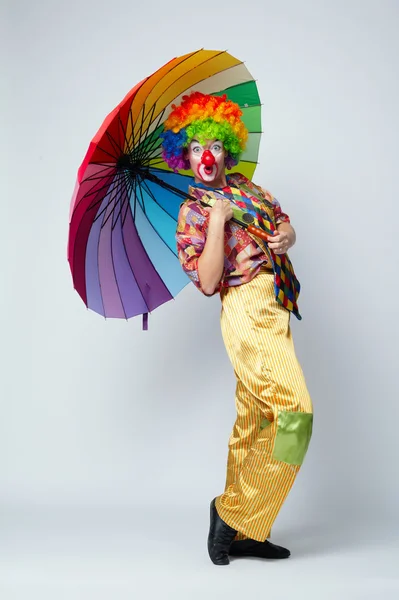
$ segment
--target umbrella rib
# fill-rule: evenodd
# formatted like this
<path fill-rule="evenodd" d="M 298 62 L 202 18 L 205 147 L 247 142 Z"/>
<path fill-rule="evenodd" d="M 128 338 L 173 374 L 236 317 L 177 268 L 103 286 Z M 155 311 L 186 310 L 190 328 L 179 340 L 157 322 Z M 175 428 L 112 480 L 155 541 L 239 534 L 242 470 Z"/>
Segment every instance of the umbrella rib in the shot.
<path fill-rule="evenodd" d="M 112 194 L 107 205 L 103 210 L 107 210 L 110 205 L 113 204 L 111 211 L 106 220 L 114 216 L 117 209 L 117 206 L 121 204 L 119 197 L 119 195 L 125 186 L 126 178 L 124 175 L 121 175 L 117 184 L 112 190 Z"/>
<path fill-rule="evenodd" d="M 85 199 L 85 198 L 89 198 L 91 196 L 96 195 L 101 191 L 106 189 L 110 186 L 112 182 L 109 182 L 98 188 L 94 190 L 92 189 L 88 190 L 82 197 L 79 202 L 79 203 Z M 87 209 L 88 210 L 97 206 L 99 202 L 102 202 L 102 200 L 93 203 L 88 206 Z M 118 175 L 116 172 L 116 176 Z"/>
<path fill-rule="evenodd" d="M 148 140 L 153 134 L 156 130 L 159 125 L 159 123 L 150 134 L 149 130 L 153 122 L 154 121 L 150 121 L 145 132 L 145 135 L 143 139 L 140 143 L 141 153 L 141 157 L 145 165 L 147 163 L 151 153 L 153 145 L 159 141 L 159 137 L 154 136 L 154 138 L 148 142 Z M 163 115 L 163 111 L 160 117 L 161 119 Z"/>
<path fill-rule="evenodd" d="M 85 176 L 81 183 L 83 183 L 89 181 L 94 181 L 98 179 L 103 179 L 106 173 L 107 169 L 110 170 L 115 169 L 115 164 L 104 163 L 90 162 L 90 165 L 92 165 L 104 167 L 103 169 L 96 171 L 96 173 L 92 175 Z"/>
<path fill-rule="evenodd" d="M 131 122 L 131 128 L 133 140 L 133 144 L 132 151 L 133 153 L 136 146 L 134 131 L 135 129 L 135 122 L 133 119 L 133 113 L 132 109 L 136 98 L 136 94 L 132 100 L 129 110 L 129 118 Z M 140 111 L 139 115 L 143 110 L 145 105 L 145 101 L 140 110 Z M 139 143 L 139 139 L 137 142 Z M 143 86 L 145 82 L 144 81 Z"/>
<path fill-rule="evenodd" d="M 77 209 L 80 205 L 82 201 L 90 196 L 96 195 L 101 191 L 108 188 L 111 185 L 112 181 L 111 181 L 96 189 L 91 189 L 84 194 L 79 200 L 77 204 L 74 206 L 73 211 L 73 215 Z M 95 202 L 90 204 L 85 210 L 89 210 L 94 207 L 101 203 L 104 196 L 103 196 L 101 200 Z"/>
<path fill-rule="evenodd" d="M 103 311 L 102 311 L 105 318 L 106 318 L 105 311 L 104 301 L 103 296 L 101 280 L 100 275 L 100 263 L 99 256 L 100 244 L 101 236 L 99 233 L 97 240 L 97 265 L 98 281 L 100 292 L 101 303 L 102 305 Z M 101 232 L 101 227 L 100 230 Z"/>
<path fill-rule="evenodd" d="M 247 84 L 252 81 L 255 82 L 255 81 L 253 78 L 249 80 L 229 86 L 222 91 L 224 91 L 231 90 L 229 89 L 240 87 L 245 85 L 249 85 Z M 252 104 L 245 108 L 247 108 L 255 106 L 261 106 L 261 104 Z M 244 61 L 242 61 L 238 64 L 244 64 Z M 230 69 L 232 67 L 228 67 L 226 70 Z"/>
<path fill-rule="evenodd" d="M 259 164 L 258 161 L 248 160 L 244 159 L 240 161 L 240 162 L 252 164 Z"/>
<path fill-rule="evenodd" d="M 175 220 L 173 216 L 166 210 L 157 200 L 151 189 L 148 187 L 148 183 L 143 178 L 142 182 L 143 188 L 144 186 L 148 194 L 159 208 L 167 215 L 174 220 Z M 186 195 L 183 196 L 186 198 Z"/>
<path fill-rule="evenodd" d="M 120 145 L 117 139 L 112 136 L 108 130 L 105 132 L 107 137 L 111 143 L 115 152 L 115 158 L 117 158 L 122 152 L 123 154 L 123 150 Z"/>
<path fill-rule="evenodd" d="M 99 143 L 96 147 L 103 152 L 108 155 L 115 161 L 122 154 L 124 154 L 124 150 L 116 138 L 112 136 L 108 130 L 105 133 L 111 142 L 113 147 L 117 151 L 116 154 L 110 154 L 107 150 L 103 149 Z M 130 152 L 130 142 L 126 135 L 126 132 L 123 126 L 119 112 L 118 115 L 118 121 L 123 133 L 124 138 Z M 134 133 L 133 135 L 133 145 L 134 143 Z M 132 131 L 133 134 L 133 128 Z"/>
<path fill-rule="evenodd" d="M 186 193 L 179 189 L 165 182 L 157 177 L 157 179 L 156 183 L 162 187 L 164 187 L 178 194 L 179 195 L 183 195 L 186 197 L 188 197 Z M 166 170 L 156 167 L 150 167 L 151 171 L 154 171 L 163 175 L 165 175 Z M 188 179 L 193 180 L 192 176 L 187 175 L 185 174 L 179 173 L 179 177 L 185 177 Z"/>
<path fill-rule="evenodd" d="M 149 167 L 152 168 L 153 168 L 153 165 L 156 165 L 161 164 L 165 162 L 162 157 L 161 157 L 157 159 L 156 158 L 155 156 L 153 160 L 152 158 L 150 164 L 149 162 Z M 162 170 L 161 168 L 160 171 Z"/>
<path fill-rule="evenodd" d="M 161 146 L 161 141 L 159 137 L 154 135 L 154 136 L 153 140 L 149 143 L 145 149 L 145 157 L 148 161 L 149 156 L 152 152 L 153 148 L 157 143 Z M 165 111 L 165 109 L 163 109 L 158 117 L 157 116 L 158 122 L 154 129 L 151 133 L 151 135 L 157 130 L 161 123 L 160 123 L 162 118 L 163 118 Z M 146 139 L 148 138 L 149 133 L 149 129 L 151 126 L 153 122 L 155 122 L 155 119 L 149 123 L 147 130 L 146 129 L 147 134 L 144 140 L 139 144 L 143 143 L 144 144 Z M 154 104 L 154 108 L 155 110 L 155 106 Z"/>
<path fill-rule="evenodd" d="M 106 150 L 103 148 L 102 148 L 100 144 L 97 144 L 96 149 L 98 149 L 105 154 L 106 154 L 112 158 L 114 162 L 117 158 L 117 156 L 111 154 Z"/>
<path fill-rule="evenodd" d="M 138 143 L 136 155 L 139 162 L 142 157 L 143 152 L 141 146 L 141 142 L 140 142 L 143 132 L 143 125 L 144 121 L 143 116 L 145 108 L 145 101 L 140 112 L 142 115 L 138 137 Z M 146 135 L 148 130 L 145 131 L 145 137 Z"/>
<path fill-rule="evenodd" d="M 151 221 L 147 218 L 147 221 L 154 231 L 159 238 L 172 253 L 176 258 L 178 254 L 174 252 L 168 245 L 161 235 L 157 230 Z M 143 179 L 142 184 L 145 188 L 147 192 L 154 200 L 159 207 L 158 201 L 157 203 L 152 194 L 148 187 Z M 144 200 L 142 191 L 141 186 L 137 186 L 144 206 Z M 143 210 L 144 214 L 146 215 L 144 208 Z"/>
<path fill-rule="evenodd" d="M 133 186 L 129 178 L 125 176 L 123 181 L 124 185 L 122 192 L 126 194 L 126 198 L 125 198 L 119 202 L 120 208 L 115 220 L 113 223 L 113 228 L 115 227 L 118 221 L 119 217 L 121 218 L 121 223 L 122 227 L 123 227 L 129 208 L 129 198 L 130 194 L 133 189 Z M 122 216 L 123 211 L 125 204 L 126 206 L 125 214 L 126 215 Z M 130 192 L 128 191 L 130 187 Z"/>
<path fill-rule="evenodd" d="M 108 129 L 104 132 L 107 137 L 111 142 L 113 147 L 116 152 L 115 154 L 111 154 L 106 150 L 101 147 L 100 143 L 96 145 L 98 149 L 112 157 L 114 161 L 121 155 L 119 154 L 123 154 L 123 149 L 116 138 L 112 136 Z M 119 113 L 118 114 L 118 118 L 120 123 L 121 123 L 121 121 Z M 128 144 L 128 141 L 125 134 L 125 140 L 126 140 Z"/>
<path fill-rule="evenodd" d="M 128 124 L 130 120 L 131 133 L 132 139 L 132 151 L 133 153 L 135 146 L 136 148 L 136 140 L 134 130 L 134 125 L 132 111 L 131 106 L 129 109 L 127 125 Z M 129 148 L 129 153 L 130 151 L 130 146 Z"/>
<path fill-rule="evenodd" d="M 146 212 L 146 208 L 143 197 L 141 187 L 142 180 L 140 183 L 137 181 L 136 186 L 136 192 L 139 191 L 141 197 L 142 205 L 142 209 L 145 216 L 147 216 Z M 136 193 L 136 198 L 138 198 L 137 194 Z"/>
<path fill-rule="evenodd" d="M 149 158 L 150 160 L 154 158 L 161 157 L 162 155 L 162 144 L 157 145 L 159 146 L 153 148 L 151 152 L 151 156 Z"/>
<path fill-rule="evenodd" d="M 129 139 L 127 138 L 126 131 L 124 127 L 119 113 L 118 114 L 118 118 L 119 124 L 122 130 L 126 145 L 129 153 L 131 152 L 130 143 Z M 124 149 L 121 148 L 121 154 L 125 154 Z M 134 150 L 133 146 L 132 149 L 133 150 Z"/>
<path fill-rule="evenodd" d="M 123 180 L 123 175 L 119 174 L 118 174 L 117 178 L 117 182 L 115 186 L 113 188 L 106 206 L 97 214 L 94 220 L 98 220 L 97 219 L 100 215 L 105 213 L 113 202 L 114 202 L 116 192 L 117 193 L 119 193 L 120 189 L 123 185 L 124 181 Z M 112 214 L 114 210 L 112 207 L 110 215 L 109 214 L 105 222 L 108 220 L 108 219 Z M 102 202 L 106 197 L 107 199 L 108 194 L 105 194 L 101 201 Z M 90 207 L 91 209 L 94 205 Z"/>
<path fill-rule="evenodd" d="M 126 186 L 127 200 L 124 215 L 121 216 L 121 225 L 123 229 L 126 219 L 127 215 L 129 211 L 129 207 L 130 203 L 129 198 L 131 197 L 132 193 L 132 191 L 134 195 L 134 187 L 131 181 L 129 180 L 128 179 Z M 135 198 L 134 199 L 134 212 L 132 211 L 133 222 L 135 219 L 135 209 L 136 205 Z"/>
<path fill-rule="evenodd" d="M 118 200 L 114 207 L 112 211 L 112 231 L 116 227 L 119 217 L 123 209 L 123 206 L 125 201 L 123 196 L 126 189 L 126 178 L 121 178 L 121 182 L 120 187 L 118 191 Z"/>
<path fill-rule="evenodd" d="M 143 301 L 146 307 L 146 312 L 150 312 L 148 304 L 146 300 L 145 299 L 143 291 L 138 280 L 135 276 L 132 265 L 131 264 L 129 259 L 128 258 L 128 263 L 134 279 L 140 292 Z M 136 227 L 134 222 L 133 225 L 135 228 L 141 244 L 143 251 L 146 255 L 151 265 L 153 266 L 154 270 L 156 270 L 138 234 L 137 228 Z M 122 241 L 124 248 L 126 256 L 128 256 L 128 254 L 125 242 L 124 236 L 124 232 L 123 227 L 121 232 L 122 236 Z"/>
<path fill-rule="evenodd" d="M 118 297 L 120 301 L 123 311 L 125 319 L 127 320 L 127 315 L 123 302 L 121 294 L 121 290 L 119 285 L 115 268 L 115 265 L 113 253 L 113 237 L 112 233 L 114 228 L 113 228 L 111 223 L 111 234 L 110 238 L 111 244 L 111 250 L 110 255 L 111 253 L 112 267 L 113 273 L 118 292 Z"/>
<path fill-rule="evenodd" d="M 189 199 L 196 200 L 196 198 L 176 187 L 155 176 L 158 181 L 155 181 L 159 186 L 172 192 L 176 195 L 184 199 Z M 159 172 L 161 174 L 165 175 L 165 170 L 155 167 L 151 167 L 151 171 Z M 192 178 L 187 175 L 179 174 L 180 177 L 187 177 L 191 182 Z"/>
<path fill-rule="evenodd" d="M 74 207 L 73 212 L 76 212 L 75 211 L 83 200 L 90 197 L 91 196 L 96 195 L 101 191 L 108 188 L 110 184 L 111 183 L 107 183 L 102 186 L 98 188 L 94 189 L 92 188 L 86 192 L 85 193 L 79 200 L 77 204 Z M 103 177 L 105 176 L 100 177 L 92 178 L 87 178 L 81 181 L 83 183 L 90 180 L 90 181 L 94 181 L 96 180 L 100 181 L 105 178 Z M 94 207 L 100 202 L 102 202 L 102 200 L 98 201 L 97 200 L 94 204 L 90 204 L 87 208 L 86 210 L 88 210 Z"/>
<path fill-rule="evenodd" d="M 161 114 L 154 118 L 154 114 L 156 106 L 156 104 L 153 104 L 153 105 L 150 112 L 152 113 L 149 122 L 148 126 L 146 127 L 144 139 L 138 143 L 140 144 L 140 145 L 144 143 L 148 137 L 148 136 L 153 134 L 159 126 L 162 118 L 165 111 L 165 109 L 162 109 Z M 158 118 L 158 122 L 154 129 L 150 134 L 149 130 L 151 126 Z M 157 136 L 155 139 L 158 140 Z M 141 136 L 139 139 L 141 140 Z"/>
<path fill-rule="evenodd" d="M 135 222 L 136 216 L 136 206 L 138 201 L 137 196 L 137 187 L 138 183 L 136 178 L 134 181 L 134 203 L 133 218 Z"/>

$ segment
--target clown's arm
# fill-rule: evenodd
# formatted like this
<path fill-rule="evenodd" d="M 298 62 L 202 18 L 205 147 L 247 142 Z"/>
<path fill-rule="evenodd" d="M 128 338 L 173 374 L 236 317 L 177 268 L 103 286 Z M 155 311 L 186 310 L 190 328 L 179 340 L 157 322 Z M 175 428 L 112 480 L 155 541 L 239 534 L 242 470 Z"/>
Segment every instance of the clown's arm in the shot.
<path fill-rule="evenodd" d="M 221 280 L 224 270 L 224 239 L 225 223 L 234 215 L 230 205 L 218 199 L 211 209 L 206 208 L 205 211 L 209 213 L 209 223 L 207 236 L 205 246 L 198 263 L 199 275 L 205 295 L 212 295 L 220 289 Z"/>
<path fill-rule="evenodd" d="M 228 215 L 227 207 L 214 208 L 205 211 L 210 213 L 209 222 L 203 214 L 198 212 L 198 206 L 194 203 L 183 203 L 179 212 L 176 236 L 178 256 L 183 269 L 198 289 L 206 296 L 212 296 L 221 289 L 224 272 L 224 232 L 225 216 Z M 206 235 L 204 232 L 208 223 L 208 230 Z"/>

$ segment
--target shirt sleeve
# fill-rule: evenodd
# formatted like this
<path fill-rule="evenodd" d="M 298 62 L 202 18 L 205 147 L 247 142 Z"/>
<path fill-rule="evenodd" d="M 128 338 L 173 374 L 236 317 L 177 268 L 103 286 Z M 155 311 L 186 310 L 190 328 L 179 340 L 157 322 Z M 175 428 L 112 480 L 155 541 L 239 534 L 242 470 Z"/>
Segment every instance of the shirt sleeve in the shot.
<path fill-rule="evenodd" d="M 290 223 L 290 218 L 287 214 L 283 212 L 280 204 L 278 200 L 267 190 L 261 188 L 264 195 L 267 200 L 273 204 L 274 215 L 275 219 L 276 225 L 283 222 Z"/>
<path fill-rule="evenodd" d="M 223 276 L 212 294 L 206 294 L 203 289 L 201 283 L 198 270 L 198 261 L 204 248 L 206 240 L 206 236 L 205 231 L 209 217 L 204 215 L 199 211 L 197 206 L 192 206 L 192 203 L 186 201 L 181 206 L 179 211 L 176 235 L 177 249 L 178 257 L 184 271 L 199 290 L 206 296 L 212 296 L 221 290 Z"/>

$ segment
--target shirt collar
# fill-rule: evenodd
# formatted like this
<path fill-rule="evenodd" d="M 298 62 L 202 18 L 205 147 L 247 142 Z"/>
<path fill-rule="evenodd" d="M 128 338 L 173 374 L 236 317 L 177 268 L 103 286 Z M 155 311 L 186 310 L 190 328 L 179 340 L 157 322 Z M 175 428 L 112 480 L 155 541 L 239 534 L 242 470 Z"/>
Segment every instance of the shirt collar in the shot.
<path fill-rule="evenodd" d="M 213 191 L 222 190 L 229 186 L 229 182 L 231 175 L 232 174 L 226 174 L 226 183 L 227 185 L 223 187 L 215 188 L 211 186 L 208 186 L 204 184 L 201 182 L 196 183 L 195 181 L 193 182 L 192 187 L 197 187 Z"/>

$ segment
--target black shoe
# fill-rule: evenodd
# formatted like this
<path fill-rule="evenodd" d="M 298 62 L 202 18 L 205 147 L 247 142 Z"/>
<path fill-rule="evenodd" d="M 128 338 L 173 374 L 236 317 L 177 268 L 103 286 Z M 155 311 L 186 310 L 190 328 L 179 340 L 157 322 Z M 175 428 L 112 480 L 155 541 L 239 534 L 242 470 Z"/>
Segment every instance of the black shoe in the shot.
<path fill-rule="evenodd" d="M 213 563 L 217 565 L 227 565 L 230 563 L 228 556 L 230 546 L 237 532 L 236 530 L 232 528 L 221 519 L 216 511 L 215 502 L 216 498 L 212 500 L 210 507 L 210 528 L 208 538 L 208 553 Z"/>
<path fill-rule="evenodd" d="M 229 554 L 233 556 L 249 556 L 272 559 L 281 559 L 288 558 L 291 554 L 289 550 L 283 547 L 274 544 L 268 541 L 260 542 L 250 539 L 245 539 L 243 540 L 237 540 L 232 543 L 230 547 Z"/>

